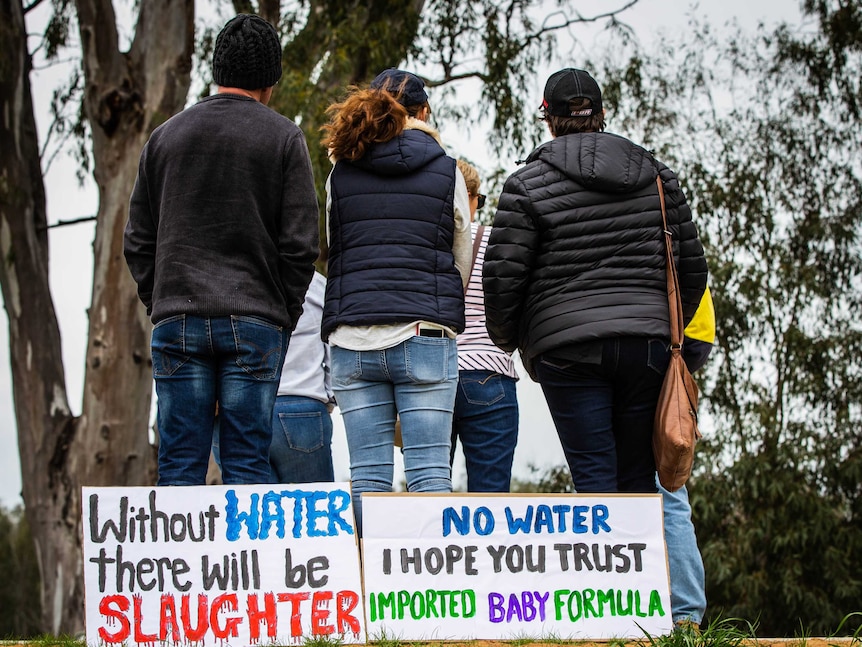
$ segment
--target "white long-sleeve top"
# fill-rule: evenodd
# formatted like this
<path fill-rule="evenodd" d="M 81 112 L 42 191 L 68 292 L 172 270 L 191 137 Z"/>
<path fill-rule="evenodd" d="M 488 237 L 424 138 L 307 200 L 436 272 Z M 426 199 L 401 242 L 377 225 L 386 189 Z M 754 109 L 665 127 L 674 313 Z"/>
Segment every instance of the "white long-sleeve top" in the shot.
<path fill-rule="evenodd" d="M 330 367 L 330 346 L 322 341 L 320 334 L 326 284 L 326 277 L 315 271 L 303 303 L 303 312 L 290 338 L 287 352 L 281 373 L 278 395 L 287 395 L 309 397 L 325 403 L 333 401 Z"/>

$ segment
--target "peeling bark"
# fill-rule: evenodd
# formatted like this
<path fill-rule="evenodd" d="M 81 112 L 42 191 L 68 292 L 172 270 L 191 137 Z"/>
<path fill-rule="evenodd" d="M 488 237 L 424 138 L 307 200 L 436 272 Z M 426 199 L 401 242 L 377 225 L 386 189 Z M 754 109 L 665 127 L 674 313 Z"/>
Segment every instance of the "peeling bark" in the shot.
<path fill-rule="evenodd" d="M 122 241 L 129 195 L 133 186 L 139 154 L 152 128 L 182 108 L 189 89 L 193 40 L 194 4 L 185 0 L 141 0 L 134 42 L 129 53 L 119 51 L 113 6 L 109 0 L 80 0 L 77 5 L 86 79 L 85 110 L 91 125 L 99 206 L 96 229 L 93 288 L 82 414 L 72 417 L 67 398 L 59 329 L 48 282 L 48 244 L 45 199 L 29 80 L 30 68 L 22 6 L 19 0 L 0 0 L 0 116 L 0 232 L 0 280 L 9 321 L 10 351 L 26 513 L 35 542 L 42 582 L 43 629 L 53 634 L 80 634 L 84 628 L 81 486 L 152 484 L 155 477 L 155 452 L 149 442 L 148 425 L 152 384 L 149 342 L 150 327 L 123 258 Z"/>

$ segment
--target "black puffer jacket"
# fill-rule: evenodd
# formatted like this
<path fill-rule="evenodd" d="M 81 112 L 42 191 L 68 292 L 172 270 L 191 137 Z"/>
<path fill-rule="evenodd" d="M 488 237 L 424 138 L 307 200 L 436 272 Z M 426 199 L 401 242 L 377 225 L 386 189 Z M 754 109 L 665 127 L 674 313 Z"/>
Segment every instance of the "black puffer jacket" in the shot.
<path fill-rule="evenodd" d="M 496 344 L 507 351 L 518 348 L 529 372 L 532 359 L 542 353 L 575 343 L 616 336 L 670 337 L 661 210 L 655 179 L 659 172 L 664 185 L 669 225 L 673 235 L 685 321 L 692 319 L 707 283 L 707 265 L 692 216 L 675 174 L 643 148 L 622 137 L 607 133 L 585 133 L 562 136 L 540 146 L 529 156 L 526 166 L 508 177 L 501 196 L 485 258 L 483 276 L 488 333 Z"/>

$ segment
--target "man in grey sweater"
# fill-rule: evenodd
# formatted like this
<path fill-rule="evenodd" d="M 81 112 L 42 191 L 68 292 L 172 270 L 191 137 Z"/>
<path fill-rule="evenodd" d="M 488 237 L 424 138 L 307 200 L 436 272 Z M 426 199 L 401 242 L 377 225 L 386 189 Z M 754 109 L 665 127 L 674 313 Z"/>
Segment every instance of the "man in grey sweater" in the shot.
<path fill-rule="evenodd" d="M 142 152 L 125 233 L 125 258 L 138 287 L 138 293 L 153 323 L 152 354 L 158 404 L 159 485 L 204 485 L 217 402 L 219 409 L 223 479 L 226 484 L 268 482 L 272 408 L 290 333 L 297 323 L 318 252 L 318 208 L 307 145 L 298 126 L 266 106 L 281 75 L 281 47 L 276 29 L 256 15 L 240 14 L 227 23 L 217 38 L 213 58 L 213 75 L 219 91 L 156 127 Z"/>

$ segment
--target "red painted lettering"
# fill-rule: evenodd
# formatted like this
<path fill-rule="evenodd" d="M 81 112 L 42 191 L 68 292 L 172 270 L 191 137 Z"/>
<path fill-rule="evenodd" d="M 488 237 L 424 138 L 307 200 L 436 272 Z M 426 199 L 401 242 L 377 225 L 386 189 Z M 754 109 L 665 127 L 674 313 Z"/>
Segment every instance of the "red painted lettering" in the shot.
<path fill-rule="evenodd" d="M 326 635 L 334 633 L 335 627 L 330 624 L 325 624 L 330 614 L 330 610 L 327 608 L 333 596 L 332 591 L 318 591 L 313 594 L 311 619 L 312 623 L 311 630 L 313 635 Z"/>
<path fill-rule="evenodd" d="M 193 643 L 202 641 L 209 627 L 207 615 L 208 599 L 206 595 L 202 594 L 198 594 L 197 624 L 196 628 L 191 626 L 190 595 L 183 595 L 181 601 L 181 620 L 185 637 L 188 642 Z"/>
<path fill-rule="evenodd" d="M 291 637 L 298 637 L 302 635 L 301 619 L 300 602 L 309 599 L 309 593 L 279 593 L 277 596 L 277 602 L 289 602 L 291 605 L 290 627 Z"/>
<path fill-rule="evenodd" d="M 142 622 L 142 596 L 137 594 L 133 596 L 134 633 L 134 641 L 140 643 L 155 643 L 158 639 L 157 634 L 144 634 L 141 624 Z"/>
<path fill-rule="evenodd" d="M 262 620 L 266 623 L 267 633 L 267 637 L 273 642 L 277 634 L 277 619 L 275 597 L 274 593 L 266 593 L 264 596 L 264 610 L 258 609 L 258 594 L 252 594 L 248 595 L 247 606 L 247 612 L 249 624 L 249 636 L 251 642 L 256 643 L 260 641 L 260 624 Z"/>
<path fill-rule="evenodd" d="M 225 618 L 225 626 L 219 625 L 219 614 L 223 607 L 228 611 L 236 612 L 238 609 L 238 600 L 236 594 L 223 594 L 216 597 L 213 601 L 210 611 L 210 625 L 215 638 L 224 640 L 230 637 L 238 637 L 238 631 L 237 627 L 242 621 L 242 617 L 230 616 Z"/>
<path fill-rule="evenodd" d="M 122 643 L 126 641 L 130 634 L 130 624 L 128 619 L 125 614 L 129 609 L 130 604 L 128 598 L 122 595 L 111 595 L 101 598 L 99 605 L 99 612 L 108 619 L 106 624 L 111 625 L 115 622 L 119 624 L 119 629 L 113 633 L 109 633 L 105 627 L 99 627 L 98 634 L 101 639 L 107 643 Z M 111 608 L 113 604 L 117 608 Z"/>
<path fill-rule="evenodd" d="M 336 613 L 337 629 L 339 634 L 345 634 L 349 631 L 355 634 L 360 634 L 360 625 L 359 620 L 351 613 L 357 606 L 359 601 L 359 597 L 357 593 L 352 591 L 339 591 L 336 596 Z"/>
<path fill-rule="evenodd" d="M 160 599 L 159 636 L 160 640 L 164 642 L 167 637 L 168 627 L 170 627 L 172 641 L 176 643 L 180 641 L 179 625 L 177 619 L 177 614 L 174 596 L 170 594 L 163 594 Z"/>

